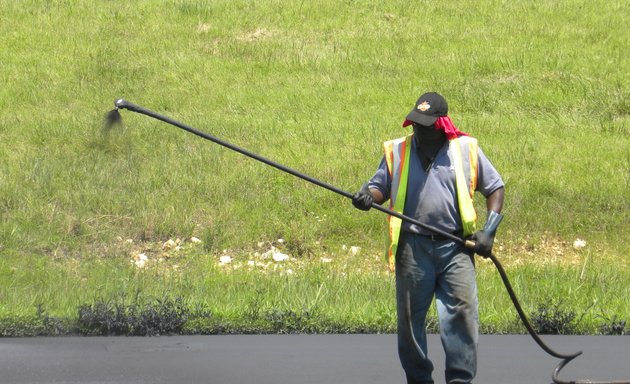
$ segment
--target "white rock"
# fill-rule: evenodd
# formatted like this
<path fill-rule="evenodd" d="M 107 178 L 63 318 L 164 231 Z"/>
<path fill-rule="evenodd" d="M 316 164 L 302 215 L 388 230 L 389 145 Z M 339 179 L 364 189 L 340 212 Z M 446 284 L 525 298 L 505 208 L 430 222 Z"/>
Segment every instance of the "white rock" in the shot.
<path fill-rule="evenodd" d="M 145 267 L 148 260 L 148 258 L 144 253 L 140 253 L 134 257 L 134 264 L 139 268 L 143 268 Z"/>
<path fill-rule="evenodd" d="M 222 264 L 227 264 L 232 262 L 232 257 L 228 255 L 224 255 L 219 258 L 219 262 Z"/>
<path fill-rule="evenodd" d="M 357 246 L 351 246 L 350 249 L 351 254 L 354 256 L 358 254 L 360 252 L 361 248 Z"/>
<path fill-rule="evenodd" d="M 191 237 L 190 240 L 192 243 L 197 244 L 202 243 L 202 240 L 198 239 L 200 238 L 195 237 Z"/>
<path fill-rule="evenodd" d="M 272 256 L 273 260 L 277 262 L 280 262 L 285 261 L 289 259 L 289 256 L 280 252 L 274 252 Z"/>
<path fill-rule="evenodd" d="M 169 240 L 163 243 L 162 248 L 164 250 L 170 249 L 175 247 L 177 244 L 174 240 L 170 239 Z"/>
<path fill-rule="evenodd" d="M 578 249 L 586 247 L 586 241 L 578 238 L 574 241 L 573 246 L 576 249 Z"/>

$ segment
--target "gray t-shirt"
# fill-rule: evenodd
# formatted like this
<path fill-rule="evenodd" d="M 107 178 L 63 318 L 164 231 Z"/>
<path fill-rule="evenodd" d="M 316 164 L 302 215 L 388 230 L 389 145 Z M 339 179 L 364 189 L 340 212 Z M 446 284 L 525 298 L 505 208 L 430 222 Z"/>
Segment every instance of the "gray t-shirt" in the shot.
<path fill-rule="evenodd" d="M 416 147 L 415 140 L 412 140 L 407 191 L 406 199 L 403 214 L 428 225 L 449 233 L 461 234 L 462 229 L 456 193 L 455 178 L 455 170 L 448 142 L 440 149 L 428 171 L 423 168 Z M 479 147 L 478 154 L 478 170 L 477 191 L 486 197 L 504 185 L 500 175 Z M 384 156 L 377 170 L 369 182 L 369 188 L 378 189 L 384 196 L 387 201 L 390 197 L 391 181 Z M 414 233 L 429 235 L 431 232 L 407 222 L 403 222 L 403 230 Z"/>

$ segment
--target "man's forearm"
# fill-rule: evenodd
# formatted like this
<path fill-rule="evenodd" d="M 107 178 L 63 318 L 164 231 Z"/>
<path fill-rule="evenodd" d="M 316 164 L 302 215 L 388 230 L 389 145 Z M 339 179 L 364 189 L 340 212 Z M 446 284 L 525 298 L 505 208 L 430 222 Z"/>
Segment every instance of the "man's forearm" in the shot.
<path fill-rule="evenodd" d="M 373 199 L 376 204 L 381 205 L 385 200 L 384 196 L 380 190 L 372 188 L 370 188 L 369 191 Z"/>
<path fill-rule="evenodd" d="M 503 187 L 493 192 L 490 196 L 488 196 L 486 201 L 487 207 L 488 212 L 493 211 L 497 213 L 500 213 L 503 207 L 504 197 L 504 189 Z"/>

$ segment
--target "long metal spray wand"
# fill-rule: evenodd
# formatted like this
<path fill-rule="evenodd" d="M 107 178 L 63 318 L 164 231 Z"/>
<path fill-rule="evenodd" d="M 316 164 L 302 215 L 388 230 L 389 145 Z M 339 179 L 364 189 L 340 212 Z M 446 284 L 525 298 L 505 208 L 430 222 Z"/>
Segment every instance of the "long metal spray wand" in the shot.
<path fill-rule="evenodd" d="M 348 198 L 352 199 L 353 194 L 302 173 L 237 146 L 165 116 L 159 114 L 140 106 L 134 104 L 122 99 L 114 101 L 116 109 L 125 109 L 152 117 L 178 127 L 184 130 L 249 157 L 271 166 L 285 172 Z M 429 226 L 414 219 L 373 203 L 372 208 L 410 222 L 432 232 L 461 243 L 463 239 L 433 227 Z M 120 117 L 109 118 L 111 121 L 116 122 L 120 121 Z"/>
<path fill-rule="evenodd" d="M 118 99 L 114 103 L 115 109 L 108 114 L 106 119 L 108 125 L 120 123 L 121 119 L 118 110 L 125 109 L 151 117 L 175 126 L 196 135 L 273 167 L 350 199 L 352 199 L 353 194 L 261 156 L 170 118 L 122 99 Z M 529 321 L 518 300 L 505 271 L 495 255 L 491 254 L 488 258 L 492 261 L 497 269 L 521 320 L 536 343 L 546 352 L 550 355 L 563 360 L 555 369 L 552 376 L 553 383 L 563 384 L 630 384 L 630 381 L 563 381 L 558 378 L 560 370 L 573 359 L 582 354 L 582 350 L 572 354 L 562 354 L 555 351 L 546 345 L 538 335 Z M 443 236 L 472 249 L 475 245 L 474 241 L 460 238 L 454 235 L 428 225 L 412 218 L 376 204 L 372 202 L 372 208 L 418 226 L 439 235 Z"/>

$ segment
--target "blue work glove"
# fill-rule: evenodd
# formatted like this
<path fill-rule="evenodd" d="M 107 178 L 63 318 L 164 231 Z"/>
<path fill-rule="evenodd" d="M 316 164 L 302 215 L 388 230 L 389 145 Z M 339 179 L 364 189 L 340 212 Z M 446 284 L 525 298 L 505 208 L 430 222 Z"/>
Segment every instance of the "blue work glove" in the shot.
<path fill-rule="evenodd" d="M 475 241 L 475 245 L 472 249 L 474 252 L 484 257 L 488 257 L 492 254 L 492 250 L 496 232 L 499 225 L 504 216 L 493 211 L 490 211 L 486 222 L 483 229 L 474 233 L 470 238 Z"/>
<path fill-rule="evenodd" d="M 372 196 L 369 191 L 368 183 L 364 183 L 361 189 L 353 195 L 352 200 L 352 204 L 357 208 L 364 211 L 368 211 L 371 207 L 374 201 Z"/>

